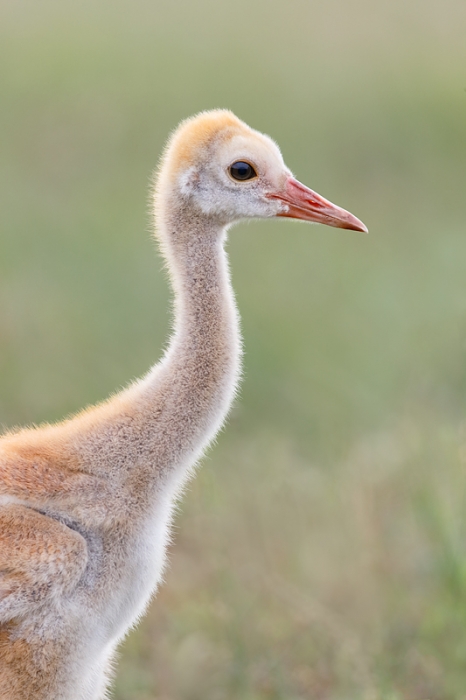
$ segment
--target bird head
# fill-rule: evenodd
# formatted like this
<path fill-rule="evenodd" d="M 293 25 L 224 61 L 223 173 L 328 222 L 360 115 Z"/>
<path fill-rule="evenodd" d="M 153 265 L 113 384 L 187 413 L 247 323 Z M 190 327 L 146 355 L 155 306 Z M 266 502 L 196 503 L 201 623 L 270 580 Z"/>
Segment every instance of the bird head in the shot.
<path fill-rule="evenodd" d="M 201 113 L 181 123 L 170 139 L 162 159 L 157 190 L 157 201 L 160 210 L 167 199 L 173 204 L 175 200 L 183 206 L 189 207 L 199 215 L 215 219 L 224 225 L 250 218 L 285 217 L 326 224 L 331 226 L 367 232 L 365 225 L 353 215 L 327 200 L 295 179 L 285 164 L 277 144 L 269 137 L 251 128 L 227 110 L 215 110 Z"/>

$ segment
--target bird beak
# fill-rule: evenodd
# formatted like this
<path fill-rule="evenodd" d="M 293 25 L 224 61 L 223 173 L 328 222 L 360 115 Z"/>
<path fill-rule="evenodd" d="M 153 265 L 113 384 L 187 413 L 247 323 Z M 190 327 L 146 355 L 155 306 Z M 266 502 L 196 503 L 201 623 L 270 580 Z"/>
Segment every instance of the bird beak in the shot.
<path fill-rule="evenodd" d="M 364 232 L 368 232 L 367 227 L 358 219 L 354 215 L 332 203 L 290 176 L 286 181 L 284 190 L 279 193 L 271 193 L 268 197 L 280 200 L 287 207 L 276 216 L 287 217 L 312 222 L 322 223 L 330 226 Z"/>

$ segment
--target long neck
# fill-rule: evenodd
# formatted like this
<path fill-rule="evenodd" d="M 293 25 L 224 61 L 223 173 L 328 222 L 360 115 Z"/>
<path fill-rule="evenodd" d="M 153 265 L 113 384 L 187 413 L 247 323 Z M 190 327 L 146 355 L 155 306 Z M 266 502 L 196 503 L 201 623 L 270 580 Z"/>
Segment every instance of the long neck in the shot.
<path fill-rule="evenodd" d="M 144 435 L 148 450 L 163 463 L 172 463 L 199 454 L 216 433 L 223 422 L 233 399 L 239 376 L 241 348 L 238 319 L 229 277 L 228 265 L 224 248 L 225 228 L 213 221 L 195 215 L 189 210 L 171 209 L 171 214 L 159 223 L 162 253 L 166 259 L 174 292 L 175 324 L 173 336 L 164 358 L 135 388 L 139 395 L 139 405 L 146 418 Z"/>
<path fill-rule="evenodd" d="M 135 471 L 149 498 L 153 485 L 157 488 L 161 481 L 171 483 L 176 490 L 183 481 L 183 476 L 200 456 L 222 425 L 234 396 L 240 372 L 241 346 L 238 319 L 223 245 L 226 231 L 219 223 L 193 215 L 191 211 L 169 207 L 170 215 L 158 219 L 162 253 L 166 260 L 174 292 L 175 312 L 174 332 L 164 357 L 145 377 L 108 401 L 83 414 L 64 426 L 69 440 L 89 469 L 102 473 L 130 473 Z"/>

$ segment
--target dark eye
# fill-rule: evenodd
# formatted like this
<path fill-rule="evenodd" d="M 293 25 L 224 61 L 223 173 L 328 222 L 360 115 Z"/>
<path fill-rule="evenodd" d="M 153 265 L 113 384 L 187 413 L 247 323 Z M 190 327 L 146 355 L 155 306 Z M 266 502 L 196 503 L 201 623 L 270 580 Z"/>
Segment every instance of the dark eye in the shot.
<path fill-rule="evenodd" d="M 248 163 L 243 161 L 238 161 L 230 165 L 229 172 L 232 178 L 239 181 L 245 181 L 257 177 L 257 174 L 253 167 Z"/>

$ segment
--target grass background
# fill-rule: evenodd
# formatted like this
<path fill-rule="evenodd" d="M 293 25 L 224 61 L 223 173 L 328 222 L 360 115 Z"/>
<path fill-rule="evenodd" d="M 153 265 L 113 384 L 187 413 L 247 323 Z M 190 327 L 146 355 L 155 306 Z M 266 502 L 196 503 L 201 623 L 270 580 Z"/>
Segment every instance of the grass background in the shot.
<path fill-rule="evenodd" d="M 117 700 L 458 700 L 466 699 L 466 242 L 465 219 L 466 108 L 466 5 L 460 0 L 395 2 L 274 0 L 171 2 L 159 0 L 0 1 L 0 420 L 5 426 L 53 420 L 102 398 L 155 362 L 167 335 L 169 290 L 150 241 L 147 207 L 148 180 L 169 131 L 183 118 L 202 109 L 225 106 L 279 142 L 288 165 L 303 182 L 355 213 L 370 227 L 371 235 L 281 222 L 257 222 L 231 231 L 229 247 L 234 284 L 242 317 L 246 351 L 244 387 L 227 426 L 183 500 L 166 580 L 147 616 L 122 647 L 113 696 Z"/>

